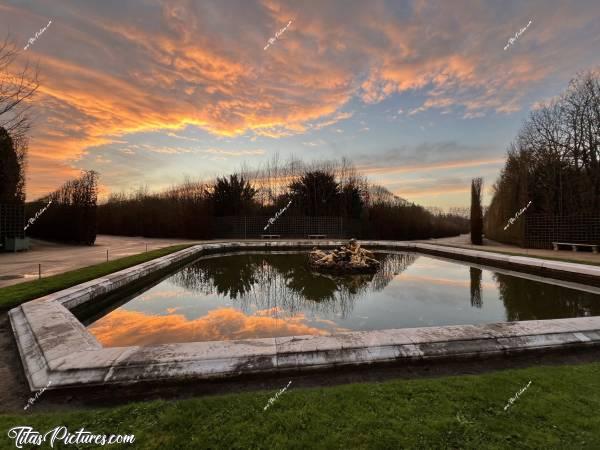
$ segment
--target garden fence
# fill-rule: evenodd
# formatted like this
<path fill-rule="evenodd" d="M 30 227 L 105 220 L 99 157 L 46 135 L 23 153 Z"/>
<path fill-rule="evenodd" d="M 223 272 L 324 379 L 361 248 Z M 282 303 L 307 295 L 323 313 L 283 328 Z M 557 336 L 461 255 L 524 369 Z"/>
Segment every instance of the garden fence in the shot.
<path fill-rule="evenodd" d="M 25 221 L 25 213 L 24 204 L 0 204 L 0 245 L 4 245 L 5 238 L 19 238 L 24 239 L 25 235 L 24 227 Z"/>
<path fill-rule="evenodd" d="M 568 216 L 537 214 L 526 214 L 524 236 L 525 247 L 532 248 L 552 248 L 552 242 L 584 243 L 593 244 L 600 244 L 600 216 L 596 215 L 574 215 Z"/>
<path fill-rule="evenodd" d="M 341 238 L 360 237 L 361 228 L 359 220 L 340 217 L 317 217 L 295 216 L 283 216 L 278 218 L 275 223 L 264 229 L 271 217 L 267 216 L 226 216 L 214 218 L 214 237 L 218 238 L 243 239 L 257 238 L 268 234 L 291 238 L 306 238 L 310 235 L 324 235 L 328 238 Z"/>

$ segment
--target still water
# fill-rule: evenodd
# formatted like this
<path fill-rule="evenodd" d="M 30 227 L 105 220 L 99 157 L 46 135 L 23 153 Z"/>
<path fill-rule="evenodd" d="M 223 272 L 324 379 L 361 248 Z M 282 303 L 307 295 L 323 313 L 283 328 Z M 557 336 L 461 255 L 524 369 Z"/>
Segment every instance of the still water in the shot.
<path fill-rule="evenodd" d="M 383 263 L 380 271 L 374 275 L 334 276 L 315 273 L 308 269 L 306 252 L 266 252 L 260 253 L 217 255 L 202 258 L 135 295 L 128 301 L 89 325 L 88 329 L 105 346 L 153 345 L 167 343 L 257 338 L 297 335 L 324 335 L 344 331 L 468 324 L 600 315 L 600 288 L 564 284 L 560 285 L 520 277 L 511 272 L 407 252 L 383 252 L 375 255 Z"/>

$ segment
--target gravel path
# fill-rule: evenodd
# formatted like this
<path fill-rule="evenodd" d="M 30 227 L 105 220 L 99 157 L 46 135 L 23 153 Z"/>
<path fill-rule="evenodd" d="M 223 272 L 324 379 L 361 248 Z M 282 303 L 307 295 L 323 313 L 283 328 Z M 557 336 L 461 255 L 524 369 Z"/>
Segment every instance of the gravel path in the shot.
<path fill-rule="evenodd" d="M 508 245 L 493 241 L 484 238 L 481 246 L 470 244 L 470 235 L 466 234 L 454 237 L 442 238 L 419 241 L 418 242 L 433 244 L 448 245 L 469 249 L 476 250 L 494 251 L 500 253 L 517 253 L 526 256 L 545 258 L 559 258 L 571 260 L 583 263 L 592 263 L 600 264 L 600 254 L 593 254 L 592 252 L 584 251 L 573 252 L 572 250 L 561 250 L 557 251 L 541 249 L 526 249 L 512 245 Z"/>
<path fill-rule="evenodd" d="M 98 235 L 94 246 L 80 246 L 63 244 L 31 239 L 30 251 L 11 253 L 0 253 L 0 287 L 6 286 L 38 278 L 38 264 L 41 264 L 42 276 L 48 276 L 72 270 L 106 261 L 106 252 L 109 251 L 109 260 L 140 253 L 146 251 L 146 244 L 149 251 L 173 245 L 197 242 L 197 241 L 178 239 L 159 239 L 136 237 Z"/>

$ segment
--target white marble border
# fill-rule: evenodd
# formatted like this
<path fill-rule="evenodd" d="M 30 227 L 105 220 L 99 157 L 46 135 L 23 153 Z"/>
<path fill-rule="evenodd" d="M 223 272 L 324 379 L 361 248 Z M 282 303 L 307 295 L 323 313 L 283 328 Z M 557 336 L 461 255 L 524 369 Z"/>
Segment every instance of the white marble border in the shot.
<path fill-rule="evenodd" d="M 342 241 L 277 241 L 232 242 L 201 244 L 28 302 L 10 311 L 9 316 L 31 391 L 43 388 L 51 381 L 51 388 L 136 382 L 146 380 L 228 377 L 251 373 L 300 370 L 424 358 L 477 356 L 578 345 L 600 344 L 600 316 L 536 321 L 509 322 L 480 325 L 467 325 L 350 332 L 327 336 L 300 336 L 232 341 L 219 341 L 104 348 L 71 313 L 70 309 L 93 300 L 154 272 L 180 262 L 209 253 L 272 248 L 282 249 L 338 246 Z M 553 273 L 582 274 L 600 281 L 600 267 L 513 256 L 420 243 L 389 241 L 360 241 L 365 246 L 469 257 L 488 264 L 502 263 L 525 269 L 551 269 Z"/>

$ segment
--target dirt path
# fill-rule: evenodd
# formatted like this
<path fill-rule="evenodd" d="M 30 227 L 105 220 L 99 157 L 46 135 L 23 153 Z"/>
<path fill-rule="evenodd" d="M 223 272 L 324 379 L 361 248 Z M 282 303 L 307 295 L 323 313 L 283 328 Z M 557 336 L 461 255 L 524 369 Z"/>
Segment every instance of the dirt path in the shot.
<path fill-rule="evenodd" d="M 26 404 L 30 395 L 28 386 L 25 377 L 7 313 L 0 313 L 0 411 L 11 411 L 22 410 Z"/>

